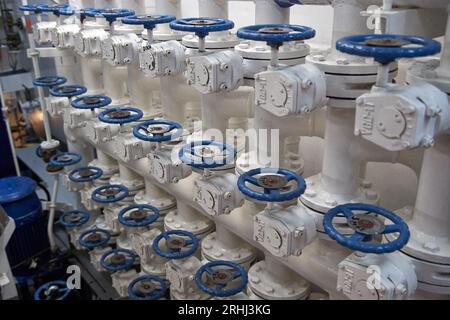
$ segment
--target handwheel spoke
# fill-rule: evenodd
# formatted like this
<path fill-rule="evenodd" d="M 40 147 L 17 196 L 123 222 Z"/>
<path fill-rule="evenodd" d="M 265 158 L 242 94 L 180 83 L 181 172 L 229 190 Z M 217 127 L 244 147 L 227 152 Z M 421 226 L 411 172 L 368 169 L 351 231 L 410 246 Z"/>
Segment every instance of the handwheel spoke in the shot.
<path fill-rule="evenodd" d="M 385 226 L 385 229 L 380 233 L 384 234 L 388 234 L 393 233 L 400 232 L 400 227 L 398 225 L 392 224 L 394 225 L 389 225 Z"/>

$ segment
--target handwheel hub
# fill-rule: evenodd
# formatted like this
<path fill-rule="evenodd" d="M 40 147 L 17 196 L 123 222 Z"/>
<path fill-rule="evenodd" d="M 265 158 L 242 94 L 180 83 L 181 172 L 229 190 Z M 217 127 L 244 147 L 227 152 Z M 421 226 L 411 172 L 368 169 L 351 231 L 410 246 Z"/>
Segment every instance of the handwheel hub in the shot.
<path fill-rule="evenodd" d="M 288 184 L 288 180 L 282 176 L 277 174 L 269 174 L 271 175 L 266 175 L 260 176 L 257 180 L 259 185 L 264 188 L 277 189 L 283 188 L 284 187 Z"/>
<path fill-rule="evenodd" d="M 385 228 L 385 224 L 381 220 L 376 217 L 365 214 L 356 214 L 348 219 L 348 225 L 354 230 L 360 233 L 367 235 L 375 235 L 379 234 L 383 232 Z"/>
<path fill-rule="evenodd" d="M 412 44 L 410 43 L 412 42 L 403 39 L 383 38 L 371 38 L 373 39 L 368 39 L 364 41 L 364 44 L 369 46 L 384 47 L 400 47 L 408 45 Z"/>
<path fill-rule="evenodd" d="M 266 27 L 268 28 L 263 28 L 259 29 L 259 32 L 263 33 L 274 34 L 285 34 L 295 31 L 290 28 L 280 27 Z"/>

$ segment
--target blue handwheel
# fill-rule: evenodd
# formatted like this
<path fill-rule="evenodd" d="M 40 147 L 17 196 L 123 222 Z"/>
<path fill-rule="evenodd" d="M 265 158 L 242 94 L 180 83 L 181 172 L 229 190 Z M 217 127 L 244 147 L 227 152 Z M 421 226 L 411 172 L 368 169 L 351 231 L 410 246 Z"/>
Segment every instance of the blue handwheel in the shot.
<path fill-rule="evenodd" d="M 103 171 L 101 168 L 92 166 L 87 166 L 85 167 L 81 167 L 74 170 L 69 173 L 69 180 L 73 182 L 80 183 L 92 182 L 98 179 L 103 175 Z"/>
<path fill-rule="evenodd" d="M 84 17 L 89 16 L 93 17 L 94 16 L 102 9 L 98 8 L 92 7 L 88 7 L 86 8 L 82 8 L 78 10 L 75 13 L 79 15 L 81 16 L 79 17 Z"/>
<path fill-rule="evenodd" d="M 42 12 L 43 11 L 39 9 L 37 5 L 23 5 L 19 7 L 19 10 L 25 12 L 35 12 L 33 13 L 38 14 Z"/>
<path fill-rule="evenodd" d="M 87 88 L 83 86 L 79 85 L 65 85 L 67 86 L 62 86 L 51 89 L 49 92 L 52 96 L 61 97 L 65 97 L 70 98 L 83 94 L 87 92 Z"/>
<path fill-rule="evenodd" d="M 136 300 L 158 300 L 164 297 L 167 291 L 166 280 L 156 276 L 149 275 L 145 275 L 135 279 L 129 284 L 128 289 L 128 294 L 131 299 Z"/>
<path fill-rule="evenodd" d="M 43 76 L 33 80 L 33 84 L 36 86 L 45 87 L 49 87 L 58 86 L 63 84 L 67 82 L 67 80 L 65 77 L 57 76 Z"/>
<path fill-rule="evenodd" d="M 223 143 L 207 140 L 195 141 L 182 147 L 179 152 L 179 157 L 182 162 L 197 169 L 211 169 L 221 167 L 233 163 L 236 156 L 236 152 L 233 147 Z"/>
<path fill-rule="evenodd" d="M 128 270 L 132 268 L 136 260 L 137 256 L 133 251 L 125 249 L 119 248 L 120 249 L 115 249 L 105 253 L 100 259 L 100 263 L 102 267 L 111 272 L 115 272 L 124 270 Z"/>
<path fill-rule="evenodd" d="M 118 215 L 118 219 L 121 224 L 128 227 L 144 227 L 149 225 L 156 221 L 159 217 L 159 210 L 151 205 L 131 205 L 122 209 Z"/>
<path fill-rule="evenodd" d="M 111 124 L 123 124 L 128 123 L 135 122 L 139 120 L 143 117 L 143 113 L 140 109 L 132 107 L 116 107 L 104 111 L 100 113 L 98 117 L 100 121 Z"/>
<path fill-rule="evenodd" d="M 302 4 L 301 0 L 273 0 L 282 8 L 289 8 L 297 4 L 300 5 Z"/>
<path fill-rule="evenodd" d="M 399 216 L 385 209 L 370 204 L 355 203 L 357 204 L 347 204 L 338 206 L 328 211 L 323 218 L 323 224 L 325 232 L 334 240 L 346 247 L 355 250 L 367 253 L 373 253 L 380 254 L 393 252 L 402 248 L 409 240 L 410 234 L 408 226 Z M 333 221 L 334 218 L 342 215 L 347 219 L 348 226 L 355 231 L 351 236 L 347 236 L 337 231 L 334 226 Z M 388 243 L 371 243 L 375 235 L 389 234 L 391 233 L 399 233 L 398 237 L 394 240 Z M 384 221 L 375 216 L 369 214 L 371 213 L 376 214 L 390 220 L 393 224 L 385 225 Z M 360 213 L 353 213 L 357 211 Z"/>
<path fill-rule="evenodd" d="M 55 300 L 66 300 L 72 290 L 67 287 L 66 281 L 58 280 L 56 281 L 52 281 L 45 284 L 41 286 L 35 291 L 34 296 L 34 300 L 48 300 L 46 301 Z"/>
<path fill-rule="evenodd" d="M 54 155 L 50 160 L 51 165 L 60 166 L 66 167 L 64 166 L 70 166 L 79 163 L 82 159 L 81 155 L 79 153 L 73 152 L 63 152 L 65 153 L 60 153 L 56 155 Z"/>
<path fill-rule="evenodd" d="M 99 9 L 98 11 L 94 12 L 94 15 L 100 15 L 104 17 L 110 24 L 119 18 L 122 18 L 127 16 L 131 16 L 135 14 L 135 11 L 130 9 L 124 8 L 114 8 L 110 9 Z"/>
<path fill-rule="evenodd" d="M 195 280 L 198 287 L 207 294 L 217 297 L 230 297 L 244 290 L 248 282 L 248 276 L 246 270 L 240 265 L 230 261 L 215 261 L 213 262 L 209 262 L 198 269 L 195 275 Z M 229 288 L 233 283 L 234 285 Z"/>
<path fill-rule="evenodd" d="M 381 34 L 368 34 L 366 35 L 356 35 L 342 38 L 336 42 L 336 46 L 337 50 L 348 54 L 366 57 L 372 57 L 381 64 L 388 64 L 399 58 L 410 58 L 427 56 L 436 54 L 441 51 L 441 47 L 440 43 L 430 38 L 407 35 Z"/>
<path fill-rule="evenodd" d="M 70 10 L 72 7 L 70 5 L 56 4 L 41 4 L 36 7 L 43 12 L 49 12 L 54 14 L 55 15 L 59 16 L 61 10 Z"/>
<path fill-rule="evenodd" d="M 99 203 L 111 203 L 118 202 L 124 199 L 129 196 L 129 191 L 127 187 L 123 185 L 107 185 L 96 188 L 92 194 L 92 200 Z"/>
<path fill-rule="evenodd" d="M 161 120 L 151 120 L 143 122 L 133 128 L 133 135 L 137 138 L 144 141 L 155 142 L 159 142 L 170 141 L 174 140 L 178 138 L 182 135 L 183 131 L 182 126 L 178 123 L 173 121 L 165 120 L 159 119 Z"/>
<path fill-rule="evenodd" d="M 199 242 L 197 238 L 193 233 L 181 230 L 172 230 L 160 234 L 155 238 L 152 244 L 152 247 L 155 253 L 162 257 L 169 259 L 181 259 L 189 257 L 195 253 L 199 246 Z M 160 247 L 160 243 L 163 239 L 165 240 L 166 248 L 164 249 Z"/>
<path fill-rule="evenodd" d="M 88 249 L 92 249 L 100 247 L 106 246 L 111 238 L 111 235 L 109 231 L 102 229 L 97 228 L 89 230 L 88 230 L 79 235 L 79 245 Z"/>
<path fill-rule="evenodd" d="M 269 168 L 258 168 L 246 172 L 239 177 L 238 182 L 238 187 L 241 192 L 248 197 L 257 200 L 267 202 L 282 202 L 291 200 L 297 198 L 305 192 L 306 188 L 306 182 L 301 176 L 289 170 L 280 168 L 281 169 Z M 263 192 L 259 192 L 252 189 L 245 184 L 249 183 L 259 188 L 263 188 Z M 296 185 L 293 189 L 287 184 L 291 181 L 295 181 Z M 254 177 L 260 175 L 260 177 Z"/>
<path fill-rule="evenodd" d="M 80 227 L 88 222 L 90 218 L 90 214 L 88 212 L 76 210 L 72 211 L 66 212 L 60 216 L 59 223 L 62 225 L 67 228 L 75 228 Z"/>
<path fill-rule="evenodd" d="M 111 104 L 112 103 L 112 99 L 110 97 L 101 95 L 86 95 L 88 96 L 83 96 L 77 98 L 71 102 L 71 106 L 77 109 L 89 109 L 93 110 L 93 109 L 105 107 Z"/>
<path fill-rule="evenodd" d="M 149 14 L 140 14 L 142 15 L 137 15 L 125 17 L 122 21 L 123 24 L 138 25 L 143 25 L 145 29 L 153 29 L 159 24 L 164 24 L 176 20 L 176 17 L 172 15 Z"/>
<path fill-rule="evenodd" d="M 300 41 L 309 39 L 314 37 L 316 32 L 313 28 L 305 26 L 290 24 L 261 24 L 259 25 L 247 26 L 239 29 L 237 33 L 238 37 L 243 39 L 266 42 L 270 47 L 278 47 L 283 45 L 283 42 L 292 41 Z"/>
<path fill-rule="evenodd" d="M 229 30 L 234 28 L 234 22 L 226 19 L 206 17 L 202 17 L 198 18 L 186 18 L 175 20 L 170 23 L 170 28 L 180 31 L 191 32 L 195 33 L 198 37 L 202 38 L 207 36 L 211 32 L 216 32 Z"/>

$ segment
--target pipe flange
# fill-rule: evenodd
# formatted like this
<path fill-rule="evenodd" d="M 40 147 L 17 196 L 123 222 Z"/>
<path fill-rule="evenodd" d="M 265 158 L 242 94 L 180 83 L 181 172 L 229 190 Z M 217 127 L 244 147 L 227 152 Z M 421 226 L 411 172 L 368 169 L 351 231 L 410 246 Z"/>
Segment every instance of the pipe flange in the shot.
<path fill-rule="evenodd" d="M 250 152 L 248 153 L 243 153 L 236 159 L 235 170 L 236 174 L 240 176 L 246 172 L 258 168 L 264 167 L 266 166 L 258 162 L 257 152 Z M 294 172 L 299 175 L 302 175 L 304 171 L 304 159 L 300 158 L 295 161 L 289 161 L 288 165 L 282 165 L 282 167 L 290 170 Z"/>
<path fill-rule="evenodd" d="M 224 50 L 233 48 L 242 41 L 234 35 L 230 33 L 224 33 L 222 34 L 211 34 L 205 38 L 205 50 Z M 197 36 L 191 34 L 187 34 L 182 39 L 182 44 L 186 47 L 190 49 L 199 49 L 199 40 Z"/>
<path fill-rule="evenodd" d="M 176 207 L 176 202 L 175 198 L 169 195 L 168 195 L 164 197 L 160 197 L 156 198 L 151 195 L 146 193 L 145 190 L 140 190 L 136 195 L 134 199 L 137 204 L 143 204 L 143 205 L 147 204 L 156 207 L 159 211 L 161 216 L 167 214 L 167 212 Z"/>
<path fill-rule="evenodd" d="M 439 71 L 440 61 L 437 59 L 431 59 L 433 60 L 421 61 L 416 61 L 408 68 L 406 76 L 406 82 L 409 84 L 420 83 L 425 82 L 433 85 L 449 95 L 450 95 L 450 77 L 446 74 L 441 74 Z"/>
<path fill-rule="evenodd" d="M 125 185 L 128 189 L 130 193 L 131 194 L 129 195 L 134 197 L 137 193 L 137 192 L 145 188 L 144 180 L 140 179 L 127 180 L 122 178 L 119 173 L 117 173 L 112 176 L 109 183 L 114 184 Z"/>
<path fill-rule="evenodd" d="M 247 271 L 251 264 L 256 258 L 256 249 L 249 245 L 243 240 L 239 247 L 229 248 L 222 243 L 217 237 L 216 232 L 212 233 L 207 235 L 203 240 L 201 244 L 201 250 L 203 258 L 209 261 L 218 261 L 223 260 L 230 261 L 242 265 Z"/>
<path fill-rule="evenodd" d="M 276 275 L 270 273 L 265 261 L 260 261 L 251 267 L 248 274 L 249 278 L 248 286 L 250 291 L 259 297 L 266 300 L 306 300 L 311 291 L 311 286 L 309 282 L 297 275 L 296 277 L 288 280 L 282 281 L 276 277 Z"/>
<path fill-rule="evenodd" d="M 166 215 L 164 219 L 165 230 L 182 230 L 190 232 L 196 235 L 199 239 L 203 239 L 207 235 L 214 230 L 215 226 L 214 222 L 206 217 L 199 214 L 195 216 L 195 220 L 190 217 L 186 217 L 177 213 L 177 211 L 173 210 Z"/>
<path fill-rule="evenodd" d="M 103 172 L 102 176 L 101 177 L 98 181 L 103 180 L 109 180 L 113 175 L 118 173 L 119 171 L 118 165 L 112 165 L 108 164 L 106 165 L 102 163 L 97 159 L 95 159 L 89 163 L 89 166 L 94 167 L 100 168 Z M 106 183 L 104 183 L 100 185 L 104 185 Z"/>

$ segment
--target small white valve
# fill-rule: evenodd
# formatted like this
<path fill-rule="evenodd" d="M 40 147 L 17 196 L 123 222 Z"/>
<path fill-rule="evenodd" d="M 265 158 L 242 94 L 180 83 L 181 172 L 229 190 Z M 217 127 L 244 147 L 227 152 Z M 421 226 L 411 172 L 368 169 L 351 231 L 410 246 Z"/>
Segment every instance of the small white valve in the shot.
<path fill-rule="evenodd" d="M 75 48 L 75 43 L 74 36 L 80 32 L 80 27 L 76 24 L 64 24 L 58 26 L 52 30 L 52 44 L 56 47 L 62 49 Z"/>
<path fill-rule="evenodd" d="M 159 77 L 179 74 L 185 70 L 185 47 L 177 41 L 173 40 L 167 42 L 148 44 L 143 45 L 140 51 L 139 55 L 140 67 L 143 72 L 153 77 Z"/>
<path fill-rule="evenodd" d="M 178 160 L 174 161 L 170 150 L 158 150 L 148 154 L 150 166 L 150 172 L 153 177 L 159 182 L 164 184 L 169 183 L 176 183 L 182 179 L 186 178 L 192 173 L 192 169 Z"/>
<path fill-rule="evenodd" d="M 53 30 L 57 27 L 57 22 L 55 21 L 39 21 L 41 22 L 37 22 L 33 28 L 33 33 L 34 39 L 38 45 L 47 45 L 52 43 L 52 34 Z"/>
<path fill-rule="evenodd" d="M 126 33 L 128 34 L 114 35 L 108 38 L 101 42 L 102 52 L 103 58 L 109 63 L 114 66 L 119 65 L 125 65 L 130 63 L 133 59 L 134 53 L 138 46 L 143 40 L 134 33 Z"/>
<path fill-rule="evenodd" d="M 242 66 L 243 62 L 243 58 L 238 54 L 232 51 L 224 51 L 218 52 L 206 53 L 203 55 L 191 57 L 187 59 L 187 65 L 185 74 L 188 84 L 192 86 L 202 93 L 205 94 L 216 92 L 225 92 L 235 90 L 242 84 L 243 78 L 243 70 Z"/>

